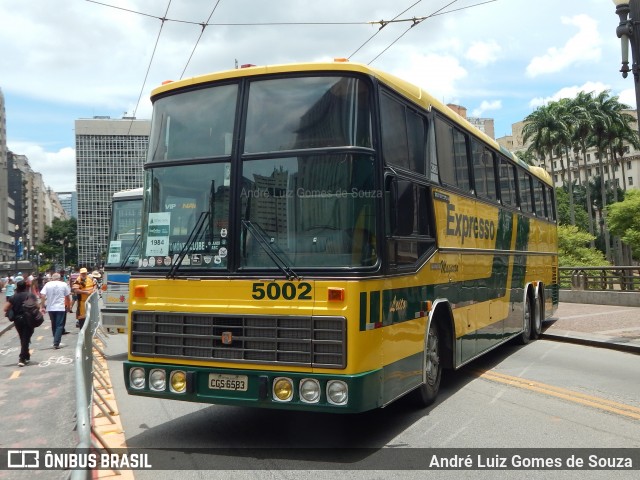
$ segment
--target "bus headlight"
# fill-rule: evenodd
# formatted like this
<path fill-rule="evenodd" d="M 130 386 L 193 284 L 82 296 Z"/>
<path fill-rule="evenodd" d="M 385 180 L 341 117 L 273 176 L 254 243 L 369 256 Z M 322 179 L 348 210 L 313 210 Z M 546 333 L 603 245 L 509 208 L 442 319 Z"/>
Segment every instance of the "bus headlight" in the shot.
<path fill-rule="evenodd" d="M 164 391 L 166 388 L 166 372 L 161 369 L 155 369 L 150 371 L 149 378 L 149 388 L 154 391 Z"/>
<path fill-rule="evenodd" d="M 132 389 L 143 389 L 145 386 L 145 372 L 143 368 L 131 368 L 129 374 L 129 383 Z"/>
<path fill-rule="evenodd" d="M 186 374 L 184 371 L 176 370 L 171 372 L 170 377 L 170 390 L 175 393 L 185 393 L 187 383 L 186 378 Z"/>
<path fill-rule="evenodd" d="M 301 380 L 299 386 L 299 394 L 302 401 L 306 403 L 317 403 L 320 398 L 320 385 L 318 381 L 314 379 L 307 378 Z"/>
<path fill-rule="evenodd" d="M 291 379 L 283 377 L 278 377 L 274 379 L 273 386 L 273 395 L 276 400 L 284 402 L 292 400 L 293 394 L 293 384 Z"/>
<path fill-rule="evenodd" d="M 327 390 L 327 399 L 330 404 L 339 405 L 343 405 L 347 403 L 348 397 L 348 388 L 346 383 L 342 381 L 338 380 L 332 380 L 327 383 L 326 392 Z"/>

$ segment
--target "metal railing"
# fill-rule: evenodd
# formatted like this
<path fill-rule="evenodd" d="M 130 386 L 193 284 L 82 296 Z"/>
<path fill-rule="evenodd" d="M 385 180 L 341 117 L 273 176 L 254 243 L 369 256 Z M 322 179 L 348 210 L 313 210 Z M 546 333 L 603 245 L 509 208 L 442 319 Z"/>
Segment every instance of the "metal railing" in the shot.
<path fill-rule="evenodd" d="M 98 292 L 93 292 L 86 301 L 86 320 L 79 333 L 75 351 L 76 407 L 76 419 L 78 438 L 77 453 L 85 453 L 91 450 L 99 450 L 111 452 L 105 441 L 93 427 L 93 410 L 95 405 L 112 423 L 116 423 L 112 417 L 114 411 L 101 393 L 100 389 L 108 391 L 111 387 L 103 374 L 104 369 L 98 360 L 106 358 L 103 347 L 106 343 L 106 338 L 101 328 L 101 319 Z M 88 469 L 71 470 L 70 480 L 92 480 L 92 472 Z M 114 470 L 117 475 L 121 473 Z"/>
<path fill-rule="evenodd" d="M 577 290 L 608 291 L 625 291 L 629 292 L 636 291 L 640 291 L 640 267 L 636 266 L 577 267 L 559 267 L 559 274 L 560 288 L 566 289 Z"/>

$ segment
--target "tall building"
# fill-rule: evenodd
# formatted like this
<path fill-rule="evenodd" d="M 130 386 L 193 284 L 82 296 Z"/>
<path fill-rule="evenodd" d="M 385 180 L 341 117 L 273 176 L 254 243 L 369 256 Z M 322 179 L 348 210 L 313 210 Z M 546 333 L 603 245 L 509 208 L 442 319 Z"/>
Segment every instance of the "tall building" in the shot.
<path fill-rule="evenodd" d="M 7 151 L 6 123 L 4 97 L 0 88 L 0 261 L 11 260 L 14 258 L 13 235 L 9 228 L 9 224 L 10 200 L 8 188 Z"/>
<path fill-rule="evenodd" d="M 54 218 L 65 218 L 65 215 L 54 192 L 45 185 L 41 173 L 33 171 L 26 156 L 7 151 L 7 183 L 9 195 L 8 199 L 9 233 L 12 238 L 12 244 L 17 244 L 8 260 L 14 260 L 16 250 L 20 260 L 30 260 L 36 254 L 37 246 L 45 239 L 45 228 L 51 225 Z"/>
<path fill-rule="evenodd" d="M 101 116 L 91 118 L 75 120 L 76 158 L 77 218 L 78 222 L 78 261 L 81 266 L 94 267 L 101 265 L 101 259 L 106 248 L 110 215 L 111 199 L 114 192 L 125 189 L 140 188 L 143 184 L 143 166 L 146 156 L 150 131 L 150 121 L 126 117 L 119 119 Z"/>
<path fill-rule="evenodd" d="M 450 108 L 456 113 L 466 120 L 473 126 L 484 133 L 491 138 L 495 138 L 494 119 L 490 118 L 470 117 L 467 116 L 467 111 L 466 107 L 453 104 L 446 104 Z"/>
<path fill-rule="evenodd" d="M 56 192 L 61 205 L 64 210 L 69 218 L 78 218 L 78 207 L 77 192 Z"/>

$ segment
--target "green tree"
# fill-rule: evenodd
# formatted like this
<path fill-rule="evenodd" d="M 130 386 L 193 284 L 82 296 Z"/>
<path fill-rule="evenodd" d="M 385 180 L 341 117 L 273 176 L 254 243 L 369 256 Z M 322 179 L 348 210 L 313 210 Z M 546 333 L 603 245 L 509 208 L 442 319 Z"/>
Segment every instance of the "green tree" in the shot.
<path fill-rule="evenodd" d="M 588 183 L 588 174 L 587 151 L 592 143 L 592 126 L 601 114 L 597 109 L 593 97 L 593 93 L 587 93 L 581 90 L 572 101 L 570 107 L 572 112 L 573 122 L 573 143 L 578 146 L 583 158 L 585 177 L 584 185 Z M 589 232 L 595 240 L 592 206 L 591 199 L 591 193 L 589 188 L 585 188 L 586 198 L 586 207 L 588 212 Z M 594 240 L 591 240 L 591 247 L 594 248 L 595 244 Z"/>
<path fill-rule="evenodd" d="M 607 266 L 609 263 L 601 251 L 589 247 L 590 242 L 594 241 L 594 237 L 585 231 L 581 230 L 576 225 L 558 225 L 559 266 L 564 267 L 587 266 Z"/>
<path fill-rule="evenodd" d="M 623 201 L 610 205 L 607 214 L 608 225 L 612 233 L 620 238 L 632 248 L 634 259 L 640 259 L 640 190 L 630 190 L 625 193 L 625 197 Z"/>
<path fill-rule="evenodd" d="M 522 132 L 524 142 L 532 141 L 529 150 L 535 154 L 544 161 L 552 158 L 554 149 L 557 144 L 558 132 L 567 129 L 563 122 L 563 118 L 558 117 L 553 106 L 547 105 L 543 105 L 527 116 L 524 120 L 524 126 Z M 552 179 L 555 178 L 555 169 L 551 161 L 551 173 Z"/>
<path fill-rule="evenodd" d="M 39 250 L 43 255 L 45 261 L 51 266 L 63 263 L 63 249 L 64 251 L 64 262 L 66 266 L 77 265 L 77 220 L 73 218 L 69 220 L 54 219 L 51 226 L 46 228 L 44 240 L 39 246 Z"/>
<path fill-rule="evenodd" d="M 574 223 L 572 223 L 571 218 L 569 195 L 567 186 L 565 185 L 564 187 L 556 189 L 556 196 L 558 215 L 558 220 L 561 225 L 568 225 L 575 224 L 580 230 L 588 231 L 588 215 L 586 209 L 580 204 L 574 205 Z"/>

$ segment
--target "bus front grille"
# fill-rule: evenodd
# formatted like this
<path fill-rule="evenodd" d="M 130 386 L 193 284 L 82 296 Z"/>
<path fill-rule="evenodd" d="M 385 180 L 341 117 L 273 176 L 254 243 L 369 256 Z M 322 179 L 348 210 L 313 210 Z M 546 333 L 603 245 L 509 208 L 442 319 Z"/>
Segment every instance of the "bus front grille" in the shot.
<path fill-rule="evenodd" d="M 346 364 L 346 321 L 344 317 L 248 316 L 195 314 L 191 313 L 171 313 L 138 311 L 132 313 L 131 354 L 136 356 L 246 363 L 281 364 L 322 368 L 344 368 Z"/>

